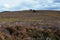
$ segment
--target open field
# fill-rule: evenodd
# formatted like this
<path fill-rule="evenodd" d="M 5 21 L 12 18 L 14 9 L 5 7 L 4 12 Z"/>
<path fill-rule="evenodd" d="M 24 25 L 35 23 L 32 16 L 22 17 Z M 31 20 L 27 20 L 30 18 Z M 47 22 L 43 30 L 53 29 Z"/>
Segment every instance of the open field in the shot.
<path fill-rule="evenodd" d="M 28 10 L 30 11 L 26 10 L 24 11 L 19 11 L 11 12 L 7 11 L 3 12 L 0 13 L 0 40 L 60 40 L 60 11 L 55 11 L 49 10 L 51 11 L 45 10 Z"/>
<path fill-rule="evenodd" d="M 0 13 L 0 19 L 1 23 L 3 21 L 9 21 L 7 22 L 14 21 L 47 21 L 52 20 L 50 21 L 54 20 L 55 22 L 55 20 L 59 21 L 60 19 L 60 11 L 46 11 L 48 10 L 44 11 L 40 11 L 42 10 L 38 11 L 40 10 L 34 12 L 33 10 L 28 10 L 30 11 L 22 11 L 10 12 L 9 11 L 3 12 Z"/>

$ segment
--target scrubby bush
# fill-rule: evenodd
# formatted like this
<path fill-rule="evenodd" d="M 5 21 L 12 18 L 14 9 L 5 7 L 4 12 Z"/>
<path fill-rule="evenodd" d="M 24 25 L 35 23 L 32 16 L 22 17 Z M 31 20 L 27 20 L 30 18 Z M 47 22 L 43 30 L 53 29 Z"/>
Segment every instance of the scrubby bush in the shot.
<path fill-rule="evenodd" d="M 29 9 L 31 10 L 29 11 L 33 11 L 31 12 L 36 13 L 36 10 Z"/>
<path fill-rule="evenodd" d="M 40 28 L 39 29 L 37 23 L 35 24 L 36 26 L 31 25 L 32 23 L 31 22 L 29 26 L 27 26 L 27 25 L 23 24 L 24 26 L 21 25 L 18 26 L 18 25 L 13 25 L 11 27 L 8 25 L 8 27 L 6 27 L 7 25 L 5 27 L 0 28 L 0 40 L 60 40 L 60 29 L 58 27 L 57 30 L 55 29 L 52 30 L 52 29 L 54 26 L 53 26 L 51 28 L 47 26 L 45 23 L 45 27 L 42 26 L 39 26 Z M 44 29 L 43 31 L 41 30 Z M 12 24 L 14 24 L 13 22 Z M 41 29 L 41 28 L 43 28 Z M 24 22 L 23 22 L 24 23 Z M 46 28 L 45 27 L 46 27 Z"/>

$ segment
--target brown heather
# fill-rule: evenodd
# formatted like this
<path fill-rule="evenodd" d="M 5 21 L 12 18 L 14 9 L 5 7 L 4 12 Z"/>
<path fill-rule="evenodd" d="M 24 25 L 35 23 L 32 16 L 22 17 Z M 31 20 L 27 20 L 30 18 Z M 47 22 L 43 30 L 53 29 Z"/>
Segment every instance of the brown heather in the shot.
<path fill-rule="evenodd" d="M 60 40 L 60 11 L 52 11 L 44 10 L 46 11 L 42 10 L 31 10 L 27 11 L 28 10 L 24 11 L 20 11 L 12 12 L 5 11 L 7 12 L 1 12 L 0 15 L 0 40 Z"/>

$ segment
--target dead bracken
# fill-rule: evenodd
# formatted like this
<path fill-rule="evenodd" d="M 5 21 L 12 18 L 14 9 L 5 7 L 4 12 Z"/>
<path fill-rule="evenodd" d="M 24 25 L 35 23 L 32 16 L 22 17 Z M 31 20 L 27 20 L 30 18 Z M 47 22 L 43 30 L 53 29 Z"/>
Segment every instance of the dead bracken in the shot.
<path fill-rule="evenodd" d="M 47 24 L 45 24 L 45 27 L 43 26 L 44 24 L 41 25 L 39 21 L 38 23 L 34 22 L 33 23 L 31 22 L 27 25 L 24 24 L 25 22 L 22 22 L 22 23 L 24 26 L 21 25 L 21 22 L 19 26 L 17 25 L 14 26 L 14 25 L 16 22 L 14 22 L 12 23 L 12 26 L 8 25 L 8 22 L 7 25 L 5 24 L 5 27 L 3 26 L 4 24 L 2 24 L 3 27 L 1 27 L 1 29 L 0 29 L 0 40 L 60 40 L 60 27 L 54 26 L 52 24 L 49 24 L 49 26 L 47 26 L 48 23 Z M 26 24 L 29 22 L 26 22 Z M 7 27 L 7 26 L 9 26 Z M 18 23 L 18 22 L 17 22 Z M 11 24 L 11 23 L 10 24 Z M 35 23 L 35 24 L 34 23 Z M 32 24 L 32 25 L 31 25 Z M 39 24 L 39 25 L 38 25 Z M 50 26 L 50 27 L 49 27 Z"/>
<path fill-rule="evenodd" d="M 10 12 L 12 11 L 8 12 L 10 11 L 1 12 L 0 15 L 0 40 L 60 40 L 60 11 L 56 11 L 50 10 L 51 11 L 47 10 L 34 10 L 30 9 L 32 10 L 17 11 L 14 11 Z"/>

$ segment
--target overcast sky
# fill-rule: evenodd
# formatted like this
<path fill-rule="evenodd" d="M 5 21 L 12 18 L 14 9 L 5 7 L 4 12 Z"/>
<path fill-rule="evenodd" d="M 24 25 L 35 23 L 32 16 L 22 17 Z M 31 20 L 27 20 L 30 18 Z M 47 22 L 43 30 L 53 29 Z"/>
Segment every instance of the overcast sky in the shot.
<path fill-rule="evenodd" d="M 33 9 L 38 10 L 60 10 L 60 0 L 0 0 L 0 11 L 12 11 L 25 10 Z"/>

